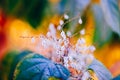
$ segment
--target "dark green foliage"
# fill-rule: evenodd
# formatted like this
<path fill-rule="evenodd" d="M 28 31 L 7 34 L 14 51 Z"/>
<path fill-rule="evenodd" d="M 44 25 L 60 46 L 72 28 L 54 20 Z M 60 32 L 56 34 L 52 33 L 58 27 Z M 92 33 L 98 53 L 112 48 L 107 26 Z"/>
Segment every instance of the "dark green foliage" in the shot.
<path fill-rule="evenodd" d="M 0 64 L 1 65 L 0 72 L 1 70 L 0 80 L 4 80 L 9 79 L 9 75 L 11 67 L 12 67 L 12 63 L 16 57 L 16 55 L 19 53 L 16 51 L 11 51 L 9 52 L 8 52 L 6 56 L 5 56 Z"/>
<path fill-rule="evenodd" d="M 11 15 L 21 19 L 25 19 L 27 21 L 31 24 L 33 28 L 37 28 L 40 23 L 45 15 L 45 8 L 47 7 L 48 1 L 49 0 L 0 0 L 0 7 L 2 7 L 2 8 L 7 15 Z"/>
<path fill-rule="evenodd" d="M 51 77 L 54 77 L 59 78 L 63 80 L 67 80 L 67 78 L 68 78 L 70 74 L 68 70 L 66 68 L 59 64 L 55 63 L 44 57 L 38 54 L 31 54 L 27 55 L 17 66 L 14 74 L 14 80 L 47 80 Z"/>

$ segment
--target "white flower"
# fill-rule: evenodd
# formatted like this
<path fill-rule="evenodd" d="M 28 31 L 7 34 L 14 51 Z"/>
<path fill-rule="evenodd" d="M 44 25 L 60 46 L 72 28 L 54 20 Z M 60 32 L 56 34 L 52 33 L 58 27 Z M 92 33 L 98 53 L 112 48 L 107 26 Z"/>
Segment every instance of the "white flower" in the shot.
<path fill-rule="evenodd" d="M 59 44 L 63 43 L 63 41 L 64 40 L 60 39 L 58 41 Z"/>
<path fill-rule="evenodd" d="M 93 52 L 97 49 L 93 46 L 91 46 L 89 47 L 91 52 Z"/>
<path fill-rule="evenodd" d="M 72 35 L 70 31 L 67 31 L 67 36 L 70 37 Z"/>
<path fill-rule="evenodd" d="M 69 64 L 64 64 L 64 65 L 67 69 L 69 66 Z"/>
<path fill-rule="evenodd" d="M 67 68 L 69 69 L 71 67 L 75 69 L 78 73 L 74 75 L 71 76 L 77 76 L 77 79 L 81 79 L 82 77 L 82 80 L 86 80 L 89 76 L 88 72 L 85 71 L 88 69 L 88 66 L 94 58 L 93 54 L 92 54 L 95 49 L 95 47 L 93 46 L 88 46 L 84 43 L 86 43 L 86 40 L 83 38 L 78 39 L 77 43 L 74 45 L 73 46 L 70 42 L 70 36 L 72 35 L 70 31 L 66 31 L 68 32 L 66 33 L 62 30 L 60 34 L 60 35 L 59 39 L 56 35 L 56 29 L 54 25 L 55 24 L 50 23 L 49 28 L 49 32 L 45 35 L 47 36 L 40 36 L 40 43 L 41 43 L 43 48 L 41 49 L 45 49 L 42 51 L 45 51 L 47 49 L 51 49 L 50 52 L 51 54 L 50 59 L 54 61 L 62 64 Z M 62 29 L 62 24 L 63 26 L 64 22 L 62 19 L 60 22 L 60 25 L 58 25 L 57 29 L 60 30 Z M 82 29 L 80 32 L 81 35 L 84 35 L 85 33 L 85 29 Z M 65 15 L 64 16 L 67 20 L 69 16 Z M 80 19 L 81 20 L 80 22 L 82 25 L 82 20 Z M 81 78 L 82 73 L 83 75 Z M 34 38 L 33 41 L 34 43 Z M 66 35 L 67 33 L 67 37 Z M 61 59 L 63 60 L 60 60 Z"/>
<path fill-rule="evenodd" d="M 66 14 L 64 14 L 64 18 L 67 19 L 69 19 L 69 16 Z"/>
<path fill-rule="evenodd" d="M 64 24 L 64 21 L 62 20 L 60 20 L 59 24 L 62 25 Z"/>
<path fill-rule="evenodd" d="M 61 36 L 65 41 L 66 37 L 66 36 L 64 31 L 61 32 Z"/>
<path fill-rule="evenodd" d="M 42 45 L 45 49 L 47 47 L 47 43 L 44 39 L 42 42 Z"/>
<path fill-rule="evenodd" d="M 33 43 L 35 42 L 35 38 L 33 36 L 31 39 L 32 44 Z"/>
<path fill-rule="evenodd" d="M 85 29 L 82 29 L 80 32 L 81 35 L 84 35 L 85 33 Z"/>
<path fill-rule="evenodd" d="M 81 17 L 78 21 L 79 24 L 82 24 L 82 20 Z"/>
<path fill-rule="evenodd" d="M 49 26 L 49 31 L 50 29 L 51 36 L 55 36 L 56 32 L 56 30 L 54 24 L 50 23 Z"/>
<path fill-rule="evenodd" d="M 85 44 L 86 42 L 84 38 L 80 38 L 77 42 L 77 44 Z"/>
<path fill-rule="evenodd" d="M 57 30 L 61 30 L 62 28 L 62 26 L 60 25 L 58 25 Z"/>
<path fill-rule="evenodd" d="M 46 36 L 49 37 L 51 36 L 51 33 L 49 32 L 47 32 Z"/>
<path fill-rule="evenodd" d="M 55 52 L 59 55 L 61 55 L 61 54 L 60 50 L 58 50 Z"/>
<path fill-rule="evenodd" d="M 65 50 L 65 46 L 62 46 L 61 49 L 63 52 Z"/>
<path fill-rule="evenodd" d="M 63 60 L 64 58 L 64 64 L 68 64 L 68 59 L 69 61 L 68 57 L 64 57 Z"/>

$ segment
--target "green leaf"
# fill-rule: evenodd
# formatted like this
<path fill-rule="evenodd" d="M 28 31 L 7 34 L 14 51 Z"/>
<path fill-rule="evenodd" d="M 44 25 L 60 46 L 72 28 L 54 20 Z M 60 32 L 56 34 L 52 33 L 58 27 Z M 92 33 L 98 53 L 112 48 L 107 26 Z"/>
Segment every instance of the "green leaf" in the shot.
<path fill-rule="evenodd" d="M 111 80 L 112 78 L 112 76 L 108 69 L 100 62 L 99 61 L 95 59 L 96 60 L 92 60 L 94 61 L 88 66 L 88 71 L 89 69 L 94 71 L 97 76 L 99 80 Z"/>
<path fill-rule="evenodd" d="M 70 73 L 69 72 L 66 68 L 59 64 L 55 63 L 44 57 L 38 54 L 30 54 L 28 55 L 21 61 L 20 62 L 17 66 L 14 74 L 14 80 L 47 80 L 51 77 L 54 77 L 65 80 L 69 77 Z"/>
<path fill-rule="evenodd" d="M 47 3 L 47 0 L 36 0 L 36 2 L 35 3 L 31 8 L 31 10 L 29 10 L 27 16 L 26 14 L 27 22 L 28 20 L 30 24 L 35 28 L 39 25 L 45 15 L 45 9 L 47 5 L 48 1 Z M 35 0 L 34 0 L 34 1 L 35 1 Z"/>
<path fill-rule="evenodd" d="M 8 51 L 0 64 L 1 66 L 0 72 L 1 70 L 0 80 L 4 80 L 9 79 L 9 75 L 12 65 L 12 63 L 16 57 L 16 55 L 19 53 L 16 51 L 9 51 L 9 53 Z"/>
<path fill-rule="evenodd" d="M 0 8 L 1 6 L 8 16 L 11 15 L 21 19 L 23 19 L 27 21 L 31 24 L 33 28 L 37 28 L 39 24 L 43 21 L 42 20 L 46 14 L 45 11 L 46 8 L 48 3 L 48 0 L 30 0 L 32 1 L 28 0 L 2 0 L 1 2 L 0 0 L 1 4 L 0 2 Z"/>

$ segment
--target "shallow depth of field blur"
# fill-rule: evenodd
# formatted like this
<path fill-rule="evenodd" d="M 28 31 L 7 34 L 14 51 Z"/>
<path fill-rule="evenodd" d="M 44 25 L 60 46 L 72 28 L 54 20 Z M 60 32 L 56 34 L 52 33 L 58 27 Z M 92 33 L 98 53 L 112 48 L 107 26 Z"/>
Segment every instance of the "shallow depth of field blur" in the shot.
<path fill-rule="evenodd" d="M 7 51 L 12 50 L 17 50 L 21 51 L 26 49 L 39 53 L 40 49 L 36 47 L 39 41 L 39 35 L 41 34 L 45 34 L 47 33 L 49 24 L 51 23 L 55 24 L 56 29 L 57 28 L 60 18 L 61 20 L 65 13 L 66 14 L 68 15 L 70 19 L 77 17 L 82 19 L 82 23 L 83 24 L 79 25 L 78 24 L 77 18 L 74 20 L 65 25 L 63 29 L 66 31 L 71 31 L 73 35 L 74 34 L 84 28 L 86 33 L 84 37 L 85 38 L 87 42 L 86 44 L 91 44 L 95 45 L 96 49 L 95 54 L 94 52 L 95 57 L 103 63 L 110 71 L 114 77 L 120 74 L 120 0 L 37 0 L 8 0 L 0 0 L 0 59 L 1 61 L 4 55 L 5 55 Z M 72 39 L 73 45 L 79 37 L 79 35 L 75 35 L 77 36 L 72 37 Z"/>

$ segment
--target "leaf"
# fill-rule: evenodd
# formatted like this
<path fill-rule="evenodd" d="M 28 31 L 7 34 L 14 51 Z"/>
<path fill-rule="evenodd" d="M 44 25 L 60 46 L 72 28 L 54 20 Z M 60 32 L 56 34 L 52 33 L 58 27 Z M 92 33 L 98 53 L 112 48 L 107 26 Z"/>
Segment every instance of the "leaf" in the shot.
<path fill-rule="evenodd" d="M 35 28 L 39 25 L 45 15 L 45 8 L 46 8 L 48 3 L 47 0 L 36 0 L 35 4 L 34 4 L 32 8 L 31 6 L 31 10 L 28 12 L 27 17 L 27 22 L 28 20 L 30 24 Z M 28 1 L 29 1 L 30 0 L 28 0 Z"/>
<path fill-rule="evenodd" d="M 33 28 L 37 28 L 40 23 L 41 23 L 43 18 L 45 15 L 45 10 L 47 6 L 48 2 L 48 0 L 30 0 L 32 1 L 26 0 L 2 0 L 0 4 L 0 5 L 3 9 L 5 13 L 6 12 L 7 15 L 11 15 L 21 19 L 24 19 L 31 24 Z"/>
<path fill-rule="evenodd" d="M 104 14 L 105 19 L 107 23 L 109 26 L 107 27 L 109 27 L 120 36 L 120 13 L 118 1 L 120 0 L 101 0 L 101 1 L 100 5 Z"/>
<path fill-rule="evenodd" d="M 49 80 L 61 80 L 54 77 L 50 77 Z"/>
<path fill-rule="evenodd" d="M 99 80 L 111 80 L 112 79 L 112 75 L 111 74 L 103 64 L 97 60 L 93 60 L 93 61 L 88 67 L 88 71 L 90 69 L 94 71 L 96 74 Z"/>
<path fill-rule="evenodd" d="M 16 57 L 16 55 L 19 53 L 16 51 L 9 51 L 9 53 L 8 51 L 3 59 L 0 63 L 1 66 L 0 71 L 1 71 L 0 80 L 4 80 L 9 79 L 9 75 L 12 64 L 12 63 Z"/>
<path fill-rule="evenodd" d="M 24 58 L 17 66 L 14 74 L 14 80 L 47 80 L 51 77 L 54 77 L 59 78 L 65 80 L 69 77 L 70 73 L 69 72 L 66 68 L 59 64 L 55 63 L 44 57 L 38 54 L 30 54 Z"/>
<path fill-rule="evenodd" d="M 107 25 L 106 21 L 105 21 L 103 12 L 100 6 L 98 5 L 93 5 L 92 7 L 94 15 L 95 21 L 95 27 L 94 40 L 93 40 L 95 44 L 97 44 L 98 47 L 100 47 L 106 43 L 107 41 L 108 43 L 112 35 L 112 31 L 110 27 L 108 26 L 110 25 Z"/>
<path fill-rule="evenodd" d="M 83 12 L 86 7 L 87 7 L 90 2 L 90 0 L 61 0 L 59 6 L 59 12 L 63 14 L 66 12 L 67 9 L 69 13 L 73 15 L 71 16 L 74 16 L 80 13 L 81 12 Z"/>
<path fill-rule="evenodd" d="M 15 57 L 11 64 L 10 68 L 10 72 L 7 74 L 9 74 L 9 78 L 7 79 L 12 80 L 13 80 L 13 77 L 15 69 L 18 63 L 27 55 L 33 52 L 26 50 L 24 51 L 23 51 L 15 56 Z M 11 53 L 10 55 L 12 55 Z"/>
<path fill-rule="evenodd" d="M 11 51 L 7 52 L 1 63 L 0 62 L 1 67 L 0 71 L 2 71 L 0 76 L 0 80 L 6 80 L 5 78 L 7 78 L 7 80 L 8 80 L 12 80 L 13 78 L 13 74 L 17 64 L 18 64 L 19 61 L 27 55 L 31 53 L 30 51 L 26 50 L 20 53 L 17 51 Z"/>

